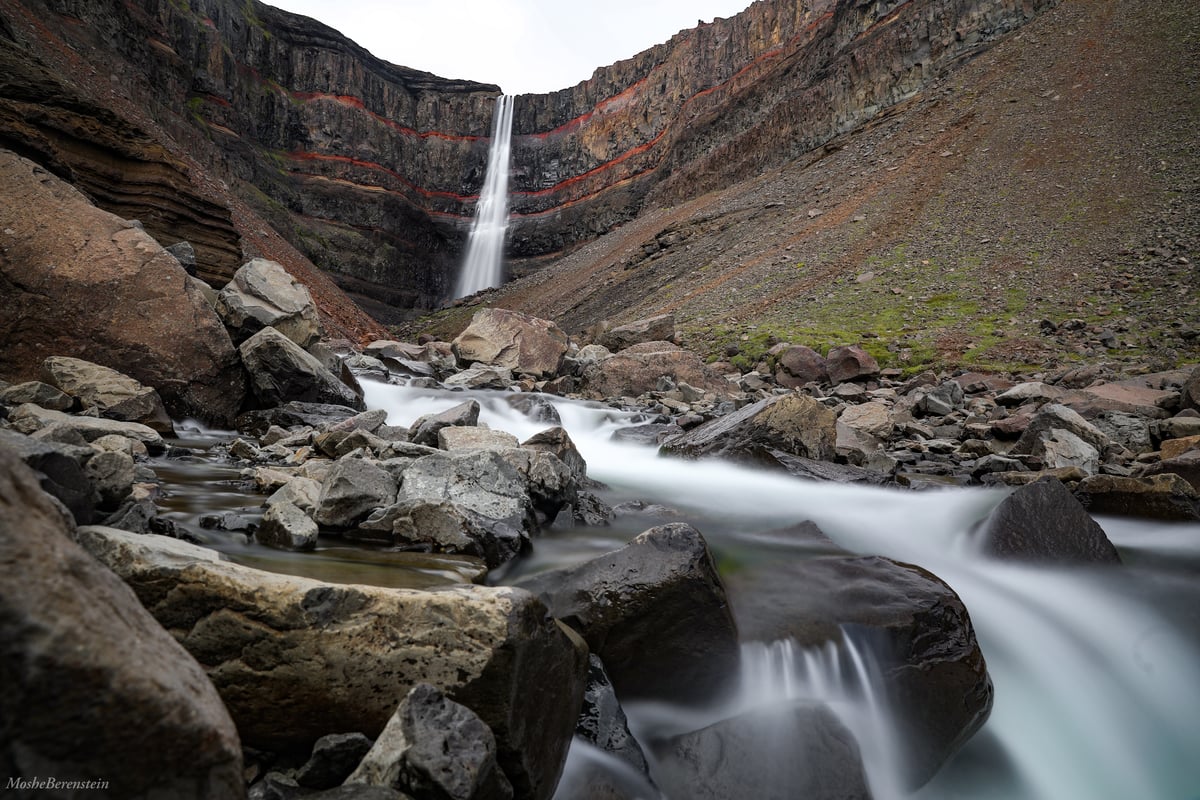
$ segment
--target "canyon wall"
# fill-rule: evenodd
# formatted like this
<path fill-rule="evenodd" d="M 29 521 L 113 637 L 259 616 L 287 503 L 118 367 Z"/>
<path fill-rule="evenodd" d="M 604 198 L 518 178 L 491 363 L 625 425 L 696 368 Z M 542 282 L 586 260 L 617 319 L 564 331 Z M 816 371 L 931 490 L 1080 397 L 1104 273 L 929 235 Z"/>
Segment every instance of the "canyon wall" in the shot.
<path fill-rule="evenodd" d="M 380 318 L 443 301 L 451 287 L 484 171 L 496 86 L 441 78 L 383 62 L 323 24 L 248 0 L 0 0 L 0 144 L 38 160 L 88 193 L 102 207 L 139 220 L 164 243 L 186 238 L 198 248 L 203 277 L 219 285 L 248 250 L 235 210 L 220 198 L 226 189 Z M 559 93 L 519 96 L 515 104 L 511 251 L 516 269 L 525 270 L 635 216 L 646 203 L 667 204 L 759 173 L 814 148 L 916 92 L 934 74 L 1026 20 L 1052 0 L 761 0 L 736 17 L 698 26 Z"/>

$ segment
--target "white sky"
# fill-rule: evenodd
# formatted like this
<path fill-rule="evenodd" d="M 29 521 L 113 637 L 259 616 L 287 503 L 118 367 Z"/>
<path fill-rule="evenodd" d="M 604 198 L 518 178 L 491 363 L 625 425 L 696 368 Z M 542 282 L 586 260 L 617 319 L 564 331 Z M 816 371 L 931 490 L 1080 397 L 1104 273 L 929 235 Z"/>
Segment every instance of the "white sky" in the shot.
<path fill-rule="evenodd" d="M 625 59 L 684 30 L 717 17 L 730 17 L 750 5 L 751 0 L 265 0 L 272 5 L 317 19 L 336 29 L 384 60 L 446 77 L 498 84 L 506 94 L 541 93 L 569 87 L 590 77 L 594 69 Z"/>

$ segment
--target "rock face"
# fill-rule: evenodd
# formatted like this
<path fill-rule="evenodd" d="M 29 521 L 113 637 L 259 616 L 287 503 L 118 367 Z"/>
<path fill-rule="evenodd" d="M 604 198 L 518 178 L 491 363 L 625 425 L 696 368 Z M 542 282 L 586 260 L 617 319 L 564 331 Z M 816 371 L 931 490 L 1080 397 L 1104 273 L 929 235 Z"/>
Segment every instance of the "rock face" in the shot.
<path fill-rule="evenodd" d="M 687 524 L 669 524 L 645 531 L 623 548 L 575 567 L 542 573 L 521 582 L 521 586 L 543 598 L 554 616 L 577 630 L 603 662 L 620 697 L 707 701 L 721 692 L 735 671 L 738 657 L 737 633 L 711 553 L 699 532 Z"/>
<path fill-rule="evenodd" d="M 235 798 L 244 796 L 241 750 L 236 730 L 212 684 L 194 659 L 144 610 L 130 589 L 70 540 L 69 524 L 40 488 L 31 472 L 0 447 L 0 675 L 0 760 L 6 780 L 12 776 L 108 781 L 104 794 L 126 797 Z"/>
<path fill-rule="evenodd" d="M 715 419 L 664 443 L 662 453 L 686 458 L 721 457 L 752 463 L 761 460 L 760 452 L 780 451 L 787 454 L 815 460 L 833 460 L 835 455 L 836 419 L 834 413 L 806 395 L 792 393 L 769 398 L 745 407 L 731 414 Z"/>
<path fill-rule="evenodd" d="M 439 591 L 388 590 L 365 586 L 342 586 L 268 573 L 217 560 L 215 552 L 160 537 L 127 535 L 102 529 L 84 529 L 80 543 L 131 585 L 144 605 L 206 669 L 236 723 L 244 745 L 274 752 L 298 749 L 305 753 L 324 734 L 353 730 L 378 736 L 404 696 L 419 682 L 429 682 L 478 715 L 496 735 L 500 765 L 518 796 L 543 800 L 551 794 L 580 709 L 587 655 L 547 617 L 545 607 L 528 593 L 515 589 L 462 585 Z"/>
<path fill-rule="evenodd" d="M 877 557 L 823 557 L 788 563 L 763 564 L 731 574 L 728 580 L 730 597 L 744 641 L 771 641 L 790 638 L 803 647 L 841 641 L 843 628 L 851 628 L 878 661 L 888 699 L 901 729 L 899 735 L 906 780 L 913 787 L 923 784 L 986 720 L 992 707 L 993 687 L 965 605 L 950 587 L 926 570 Z"/>
<path fill-rule="evenodd" d="M 1056 478 L 1046 477 L 1017 490 L 998 505 L 983 524 L 978 540 L 984 552 L 999 557 L 1038 561 L 1074 563 L 1120 563 L 1119 555 L 1103 531 L 1066 487 Z"/>
<path fill-rule="evenodd" d="M 31 162 L 0 149 L 0 293 L 6 300 L 0 307 L 0 375 L 9 381 L 38 379 L 45 358 L 68 354 L 120 371 L 157 390 L 169 411 L 178 416 L 195 416 L 228 424 L 239 409 L 245 389 L 236 353 L 222 325 L 177 261 L 140 229 L 91 205 L 80 193 Z"/>
<path fill-rule="evenodd" d="M 187 144 L 222 175 L 234 176 L 234 189 L 318 265 L 339 273 L 340 282 L 370 307 L 431 305 L 449 293 L 469 214 L 483 179 L 496 86 L 440 78 L 385 63 L 320 23 L 282 11 L 225 0 L 189 4 L 153 0 L 141 6 L 105 9 L 75 0 L 54 0 L 49 11 L 33 0 L 10 0 L 6 30 L 46 64 L 58 64 L 66 50 L 76 57 L 47 77 L 20 59 L 13 87 L 0 95 L 0 135 L 81 176 L 89 191 L 132 217 L 145 210 L 156 234 L 195 242 L 202 278 L 227 278 L 239 261 L 238 231 L 248 238 L 258 232 L 241 224 L 244 214 L 206 199 L 205 181 L 193 178 L 187 162 L 161 153 L 167 135 Z M 931 0 L 899 6 L 845 0 L 769 0 L 733 17 L 690 29 L 567 90 L 519 98 L 515 109 L 513 151 L 514 252 L 521 257 L 558 252 L 632 217 L 648 200 L 666 205 L 770 168 L 816 147 L 911 95 L 963 54 L 1023 23 L 1051 0 L 989 0 L 973 3 Z M 28 97 L 45 97 L 44 82 L 69 90 L 68 77 L 85 84 L 76 103 L 61 101 L 50 115 L 30 114 Z M 122 86 L 124 102 L 100 106 L 87 95 L 108 98 L 110 74 L 154 75 Z M 100 158 L 69 135 L 88 129 L 106 145 Z M 145 125 L 138 111 L 147 108 L 166 132 Z M 53 36 L 27 33 L 34 19 Z M 796 97 L 805 97 L 805 114 L 796 113 Z"/>
<path fill-rule="evenodd" d="M 273 327 L 303 348 L 307 348 L 319 339 L 322 331 L 316 308 L 307 288 L 294 279 L 279 263 L 263 259 L 253 259 L 237 270 L 229 284 L 218 294 L 216 310 L 238 345 L 265 327 Z"/>
<path fill-rule="evenodd" d="M 523 314 L 502 309 L 484 309 L 475 313 L 470 324 L 452 343 L 457 360 L 464 366 L 478 363 L 505 368 L 514 373 L 525 373 L 538 378 L 552 378 L 560 371 L 568 346 L 568 337 L 553 323 Z"/>

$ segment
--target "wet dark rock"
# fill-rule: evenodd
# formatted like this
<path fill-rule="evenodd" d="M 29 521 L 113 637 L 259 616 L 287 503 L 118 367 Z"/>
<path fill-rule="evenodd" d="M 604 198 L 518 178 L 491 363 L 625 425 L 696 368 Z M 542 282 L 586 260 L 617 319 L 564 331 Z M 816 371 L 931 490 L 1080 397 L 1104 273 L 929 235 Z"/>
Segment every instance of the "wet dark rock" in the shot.
<path fill-rule="evenodd" d="M 1200 521 L 1200 492 L 1176 473 L 1166 473 L 1144 478 L 1123 477 L 1106 475 L 1090 476 L 1079 483 L 1074 490 L 1075 496 L 1090 514 L 1107 514 L 1176 521 Z"/>
<path fill-rule="evenodd" d="M 60 501 L 79 524 L 91 523 L 94 514 L 96 497 L 85 469 L 86 463 L 95 454 L 91 448 L 40 441 L 13 431 L 0 429 L 0 449 L 13 455 L 36 473 L 42 489 Z"/>
<path fill-rule="evenodd" d="M 496 761 L 496 744 L 491 729 L 469 709 L 448 699 L 435 686 L 418 682 L 403 700 L 368 753 L 347 781 L 348 785 L 362 784 L 402 790 L 418 797 L 442 800 L 511 800 L 513 789 Z"/>
<path fill-rule="evenodd" d="M 1044 562 L 1085 563 L 1120 563 L 1119 555 L 1101 528 L 1060 480 L 1050 477 L 1045 477 L 1018 489 L 998 505 L 984 522 L 977 536 L 982 551 L 995 557 Z"/>
<path fill-rule="evenodd" d="M 624 761 L 637 772 L 648 776 L 648 766 L 642 747 L 629 729 L 627 719 L 600 658 L 593 653 L 589 657 L 588 681 L 584 694 L 583 704 L 576 730 L 577 736 Z"/>
<path fill-rule="evenodd" d="M 805 701 L 796 701 L 767 708 L 757 709 L 654 745 L 659 757 L 661 783 L 668 796 L 702 800 L 728 800 L 732 798 L 754 798 L 758 800 L 792 800 L 796 798 L 839 800 L 871 800 L 859 749 L 853 736 L 826 705 Z"/>
<path fill-rule="evenodd" d="M 298 785 L 315 789 L 330 789 L 340 786 L 353 772 L 373 745 L 373 740 L 361 733 L 327 734 L 316 741 L 308 761 L 296 772 L 295 779 Z"/>
<path fill-rule="evenodd" d="M 542 422 L 554 425 L 561 425 L 561 419 L 557 410 L 545 395 L 538 393 L 521 393 L 507 396 L 503 399 L 511 407 L 535 422 Z"/>
<path fill-rule="evenodd" d="M 238 430 L 251 435 L 260 436 L 266 433 L 272 425 L 286 429 L 309 426 L 315 428 L 330 425 L 354 417 L 359 411 L 347 405 L 296 401 L 290 401 L 276 407 L 245 412 L 238 417 L 236 424 Z"/>
<path fill-rule="evenodd" d="M 815 460 L 832 461 L 836 454 L 836 415 L 809 396 L 794 392 L 765 399 L 707 423 L 663 443 L 661 450 L 662 454 L 686 458 L 718 457 L 740 462 L 755 462 L 760 450 L 764 448 Z"/>
<path fill-rule="evenodd" d="M 543 572 L 521 581 L 519 585 L 543 598 L 553 615 L 579 632 L 603 662 L 620 698 L 654 698 L 681 701 L 710 700 L 728 686 L 738 662 L 737 632 L 712 555 L 700 533 L 690 525 L 677 523 L 653 528 L 638 535 L 627 546 L 574 567 Z"/>
<path fill-rule="evenodd" d="M 921 568 L 878 557 L 823 557 L 797 561 L 777 561 L 751 565 L 728 575 L 729 594 L 744 641 L 772 641 L 789 638 L 806 647 L 841 641 L 845 630 L 877 661 L 889 702 L 899 722 L 906 782 L 913 788 L 922 784 L 984 724 L 992 708 L 993 688 L 967 609 L 957 595 L 943 580 Z"/>
<path fill-rule="evenodd" d="M 743 461 L 747 463 L 781 470 L 795 477 L 837 483 L 850 483 L 883 486 L 893 485 L 895 481 L 890 471 L 884 471 L 848 464 L 841 464 L 829 461 L 820 461 L 791 454 L 770 448 L 759 448 L 747 453 Z"/>
<path fill-rule="evenodd" d="M 619 429 L 614 431 L 611 438 L 615 441 L 649 445 L 658 445 L 670 438 L 683 433 L 683 428 L 674 423 L 648 423 Z"/>
<path fill-rule="evenodd" d="M 73 523 L 39 486 L 35 475 L 6 448 L 0 448 L 0 603 L 0 746 L 0 759 L 7 779 L 15 775 L 108 781 L 107 795 L 125 797 L 235 798 L 244 796 L 241 749 L 233 722 L 198 662 L 149 615 L 126 585 L 72 541 Z"/>

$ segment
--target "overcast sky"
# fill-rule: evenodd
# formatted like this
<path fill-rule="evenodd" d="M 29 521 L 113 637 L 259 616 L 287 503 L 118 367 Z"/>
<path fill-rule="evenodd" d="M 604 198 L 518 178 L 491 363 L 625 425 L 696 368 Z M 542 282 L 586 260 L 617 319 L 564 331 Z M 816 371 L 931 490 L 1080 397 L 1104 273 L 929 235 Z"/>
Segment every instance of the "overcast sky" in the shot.
<path fill-rule="evenodd" d="M 684 30 L 717 17 L 730 17 L 750 5 L 751 0 L 447 0 L 265 0 L 272 5 L 315 18 L 336 29 L 384 60 L 443 76 L 497 84 L 508 94 L 552 91 L 569 87 L 590 77 L 595 68 L 625 59 Z"/>

